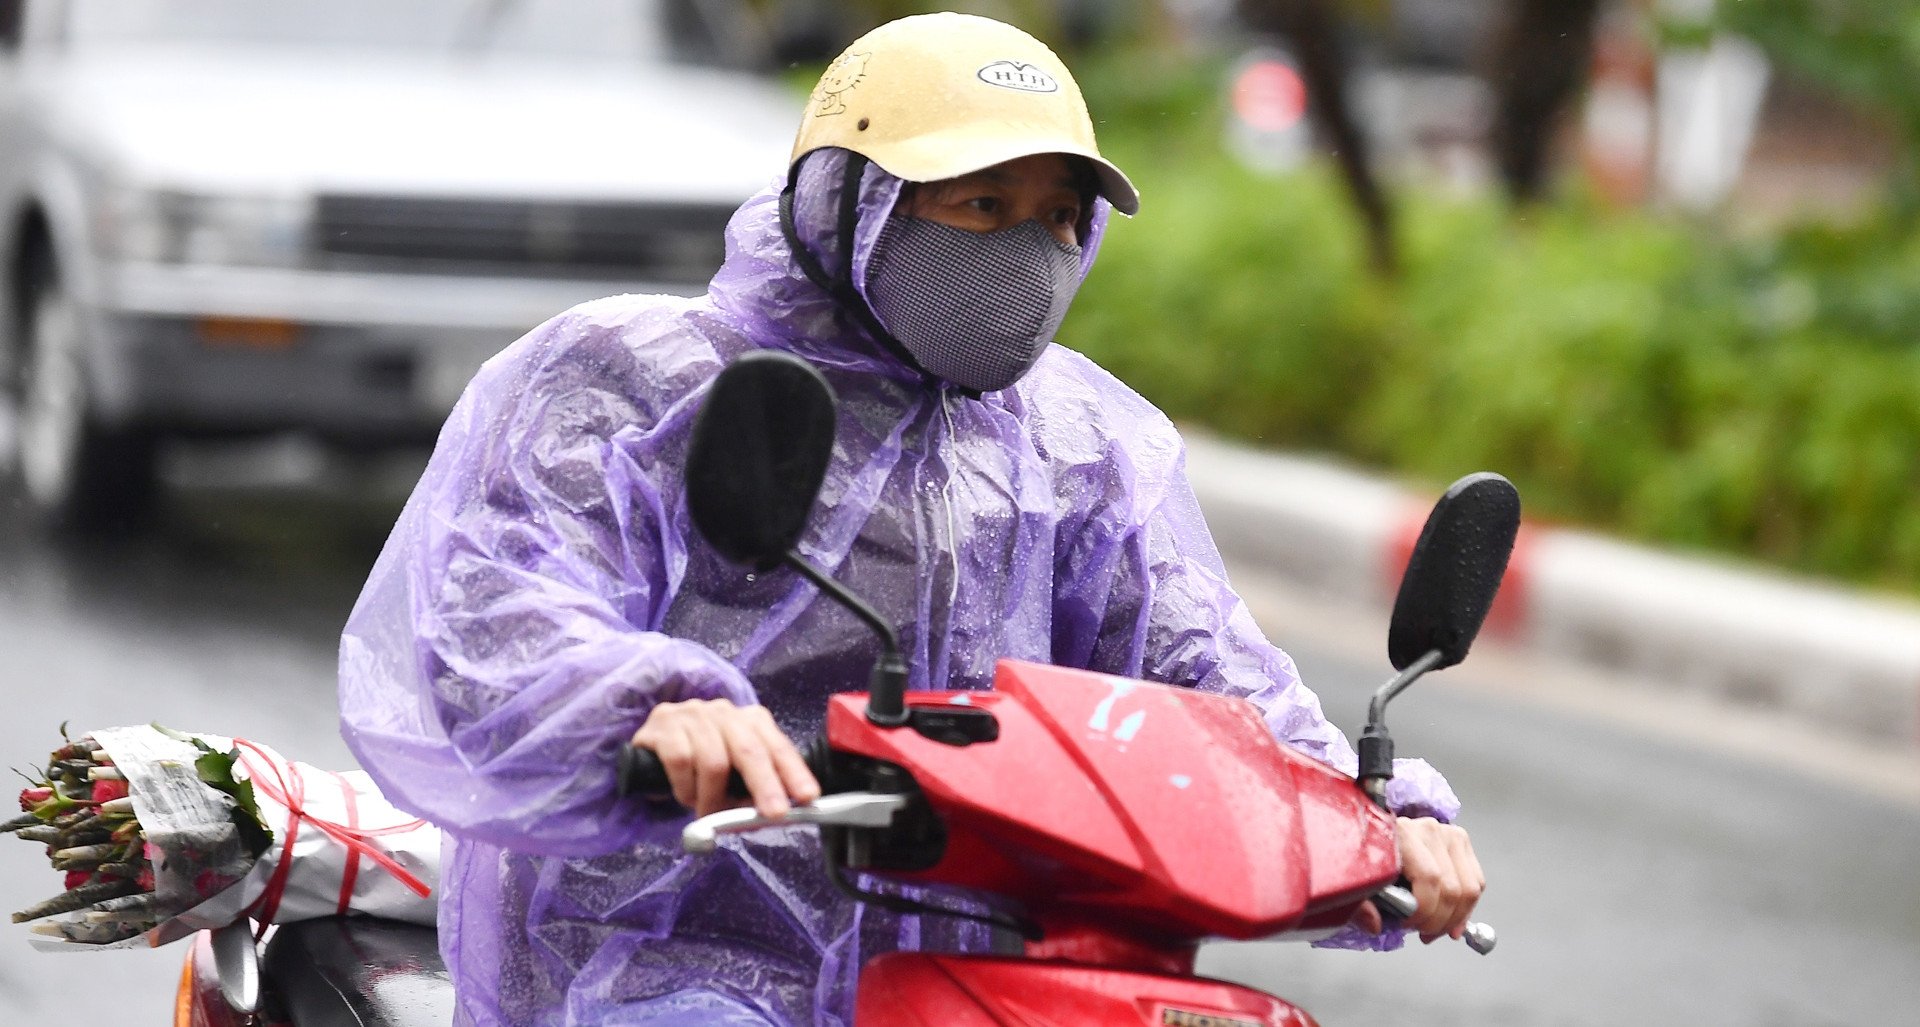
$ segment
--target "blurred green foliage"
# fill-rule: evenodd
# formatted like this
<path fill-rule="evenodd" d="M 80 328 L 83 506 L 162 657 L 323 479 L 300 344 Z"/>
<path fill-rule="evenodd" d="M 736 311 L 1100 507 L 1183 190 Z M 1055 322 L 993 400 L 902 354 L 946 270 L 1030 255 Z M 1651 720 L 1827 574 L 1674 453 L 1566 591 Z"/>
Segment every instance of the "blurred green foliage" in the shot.
<path fill-rule="evenodd" d="M 1920 592 L 1920 240 L 1888 227 L 1800 228 L 1763 242 L 1725 239 L 1700 226 L 1608 211 L 1576 200 L 1516 214 L 1502 203 L 1409 193 L 1403 197 L 1404 277 L 1385 283 L 1368 274 L 1350 209 L 1333 174 L 1317 167 L 1276 179 L 1243 170 L 1218 151 L 1215 73 L 1134 56 L 1081 74 L 1103 122 L 1102 144 L 1141 184 L 1143 216 L 1115 226 L 1062 336 L 1179 418 L 1270 445 L 1328 451 L 1439 483 L 1475 469 L 1499 469 L 1518 483 L 1533 514 L 1663 543 L 1756 556 L 1783 566 Z"/>
<path fill-rule="evenodd" d="M 1717 21 L 1721 26 L 1746 35 L 1758 42 L 1773 58 L 1886 115 L 1901 136 L 1905 151 L 1896 195 L 1910 214 L 1920 196 L 1920 0 L 1719 0 Z"/>
<path fill-rule="evenodd" d="M 1017 25 L 1043 39 L 1056 41 L 1061 37 L 1062 12 L 1059 0 L 851 0 L 850 5 L 872 23 L 876 24 L 912 15 L 946 11 L 983 15 Z"/>

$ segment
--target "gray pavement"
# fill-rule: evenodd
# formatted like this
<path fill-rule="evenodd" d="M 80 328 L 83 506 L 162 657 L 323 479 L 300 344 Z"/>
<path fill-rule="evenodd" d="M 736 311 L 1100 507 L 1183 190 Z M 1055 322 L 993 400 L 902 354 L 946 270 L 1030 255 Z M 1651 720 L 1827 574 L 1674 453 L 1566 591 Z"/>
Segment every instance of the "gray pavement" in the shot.
<path fill-rule="evenodd" d="M 1717 748 L 1710 720 L 1694 725 L 1698 741 L 1660 738 L 1483 686 L 1469 662 L 1426 680 L 1397 703 L 1390 718 L 1402 755 L 1424 755 L 1445 772 L 1465 802 L 1463 816 L 1491 881 L 1478 915 L 1501 930 L 1500 948 L 1485 958 L 1445 941 L 1382 957 L 1269 944 L 1219 946 L 1203 957 L 1203 971 L 1261 986 L 1298 1002 L 1328 1025 L 1373 1023 L 1567 1025 L 1630 1023 L 1720 1025 L 1902 1023 L 1920 1004 L 1920 895 L 1910 869 L 1920 862 L 1920 806 L 1869 795 Z M 1337 722 L 1356 729 L 1370 691 L 1387 673 L 1382 642 L 1372 662 L 1308 636 L 1290 640 L 1289 648 Z"/>
<path fill-rule="evenodd" d="M 1500 950 L 1485 959 L 1449 943 L 1381 957 L 1268 944 L 1217 946 L 1204 955 L 1204 968 L 1298 1000 L 1325 1023 L 1546 1024 L 1794 1024 L 1903 1022 L 1920 1003 L 1920 899 L 1910 869 L 1920 862 L 1920 805 L 1755 752 L 1729 752 L 1708 714 L 1683 730 L 1651 732 L 1502 684 L 1495 677 L 1552 679 L 1554 667 L 1496 652 L 1429 680 L 1397 704 L 1393 722 L 1404 754 L 1427 754 L 1453 778 L 1492 882 L 1482 913 L 1503 932 Z M 13 511 L 0 509 L 0 690 L 12 715 L 0 721 L 0 761 L 27 765 L 50 747 L 60 720 L 88 727 L 145 720 L 259 736 L 299 759 L 344 766 L 347 756 L 335 733 L 331 676 L 334 636 L 393 512 L 391 505 L 347 503 L 308 491 L 200 491 L 175 496 L 176 515 L 155 539 L 125 547 L 82 551 L 44 547 Z M 20 928 L 0 926 L 0 1023 L 164 1021 L 184 950 L 57 956 L 31 950 Z M 1386 671 L 1375 614 L 1310 601 L 1247 572 L 1242 588 L 1271 634 L 1292 650 L 1338 723 L 1356 725 L 1367 692 Z M 0 839 L 0 904 L 19 909 L 58 885 L 36 846 Z"/>

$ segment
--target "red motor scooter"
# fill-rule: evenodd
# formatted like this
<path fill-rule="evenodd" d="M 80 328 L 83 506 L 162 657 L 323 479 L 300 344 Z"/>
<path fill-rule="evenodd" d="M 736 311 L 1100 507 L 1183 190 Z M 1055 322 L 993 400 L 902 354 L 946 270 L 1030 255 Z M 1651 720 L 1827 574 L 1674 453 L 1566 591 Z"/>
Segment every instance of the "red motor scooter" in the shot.
<path fill-rule="evenodd" d="M 896 910 L 979 919 L 1025 940 L 1020 955 L 882 954 L 862 968 L 856 1003 L 858 1027 L 1133 1024 L 1191 1027 L 1307 1027 L 1314 1019 L 1277 996 L 1193 974 L 1200 941 L 1336 931 L 1370 900 L 1391 921 L 1417 909 L 1400 878 L 1393 818 L 1382 808 L 1394 755 L 1384 708 L 1418 676 L 1464 659 L 1494 597 L 1519 523 L 1518 496 L 1504 478 L 1486 473 L 1461 480 L 1438 502 L 1416 546 L 1395 606 L 1388 653 L 1399 674 L 1376 693 L 1359 746 L 1360 774 L 1354 779 L 1275 742 L 1251 703 L 1188 689 L 1014 660 L 1000 663 L 992 692 L 905 692 L 906 671 L 891 624 L 795 553 L 831 456 L 835 416 L 832 391 L 808 363 L 780 353 L 758 353 L 739 359 L 718 377 L 700 415 L 685 473 L 695 525 L 720 554 L 743 564 L 791 567 L 866 622 L 883 642 L 867 693 L 836 694 L 807 758 L 824 789 L 820 799 L 771 822 L 749 808 L 727 810 L 690 822 L 681 838 L 688 852 L 712 852 L 723 834 L 812 823 L 821 830 L 826 872 L 850 897 Z M 280 927 L 261 960 L 244 927 L 198 939 L 183 980 L 176 1024 L 413 1025 L 446 1021 L 452 997 L 429 930 L 374 922 L 325 920 Z M 621 750 L 620 790 L 653 801 L 670 802 L 665 772 L 651 751 Z M 865 877 L 931 887 L 917 900 L 868 888 Z M 1472 924 L 1467 943 L 1490 952 L 1492 929 Z"/>
<path fill-rule="evenodd" d="M 716 383 L 696 428 L 687 471 L 690 513 L 710 545 L 737 562 L 792 568 L 861 617 L 883 640 L 869 692 L 836 694 L 809 760 L 823 784 L 823 798 L 772 822 L 743 807 L 692 821 L 682 835 L 688 852 L 711 852 L 721 834 L 803 823 L 820 825 L 829 875 L 851 896 L 895 908 L 975 917 L 1017 932 L 1026 940 L 1021 956 L 893 953 L 863 967 L 855 1016 L 860 1027 L 1129 1023 L 1221 1027 L 1313 1024 L 1306 1012 L 1261 991 L 1193 975 L 1199 942 L 1340 929 L 1363 902 L 1376 901 L 1390 920 L 1414 913 L 1412 895 L 1401 885 L 1393 818 L 1382 808 L 1394 757 L 1385 706 L 1420 675 L 1464 659 L 1499 586 L 1519 523 L 1519 498 L 1506 479 L 1487 473 L 1458 481 L 1437 504 L 1418 542 L 1396 603 L 1388 647 L 1400 674 L 1377 692 L 1359 745 L 1360 775 L 1350 778 L 1275 741 L 1251 703 L 1193 690 L 1019 661 L 1001 662 L 992 692 L 904 692 L 905 668 L 890 624 L 795 552 L 832 450 L 833 398 L 824 380 L 804 361 L 760 353 L 733 364 Z M 960 889 L 989 898 L 971 910 L 862 889 L 859 875 Z M 623 753 L 623 787 L 644 794 L 664 794 L 665 774 L 645 749 Z M 1482 953 L 1494 946 L 1491 928 L 1474 923 L 1467 941 Z"/>

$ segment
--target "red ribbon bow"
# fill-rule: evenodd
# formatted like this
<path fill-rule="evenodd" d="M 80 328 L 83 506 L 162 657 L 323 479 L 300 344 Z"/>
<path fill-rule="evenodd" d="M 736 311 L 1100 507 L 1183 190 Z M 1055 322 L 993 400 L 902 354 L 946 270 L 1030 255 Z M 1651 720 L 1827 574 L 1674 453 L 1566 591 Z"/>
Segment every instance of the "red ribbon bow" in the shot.
<path fill-rule="evenodd" d="M 305 791 L 302 775 L 284 773 L 280 761 L 251 741 L 236 738 L 233 743 L 244 751 L 240 758 L 255 786 L 264 796 L 288 808 L 289 816 L 283 833 L 282 856 L 260 897 L 245 912 L 259 923 L 255 939 L 263 935 L 282 901 L 293 860 L 290 855 L 303 820 L 348 849 L 349 857 L 343 872 L 338 904 L 338 915 L 346 915 L 358 875 L 360 857 L 367 857 L 391 874 L 399 882 L 423 898 L 431 894 L 432 889 L 372 842 L 372 838 L 409 832 L 422 826 L 425 821 L 417 819 L 381 828 L 360 828 L 356 793 L 351 783 L 341 773 L 330 774 L 340 785 L 345 799 L 348 823 L 344 825 L 310 814 L 304 807 Z"/>

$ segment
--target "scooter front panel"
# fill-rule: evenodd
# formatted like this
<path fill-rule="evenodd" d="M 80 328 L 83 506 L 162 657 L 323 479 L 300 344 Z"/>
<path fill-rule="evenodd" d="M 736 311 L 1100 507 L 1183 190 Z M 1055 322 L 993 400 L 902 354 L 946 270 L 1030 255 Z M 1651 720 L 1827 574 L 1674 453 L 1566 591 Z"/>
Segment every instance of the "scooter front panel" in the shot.
<path fill-rule="evenodd" d="M 833 749 L 888 761 L 906 769 L 949 830 L 945 856 L 928 871 L 892 873 L 902 880 L 943 883 L 1005 895 L 1025 904 L 1079 910 L 1113 924 L 1176 938 L 1254 938 L 1293 929 L 1303 917 L 1353 902 L 1398 874 L 1392 820 L 1371 805 L 1349 777 L 1276 743 L 1253 705 L 1243 700 L 1096 673 L 1003 660 L 992 693 L 910 693 L 914 707 L 950 704 L 979 707 L 997 718 L 998 740 L 949 745 L 909 728 L 878 727 L 864 719 L 864 696 L 840 694 L 829 705 L 828 738 Z"/>

